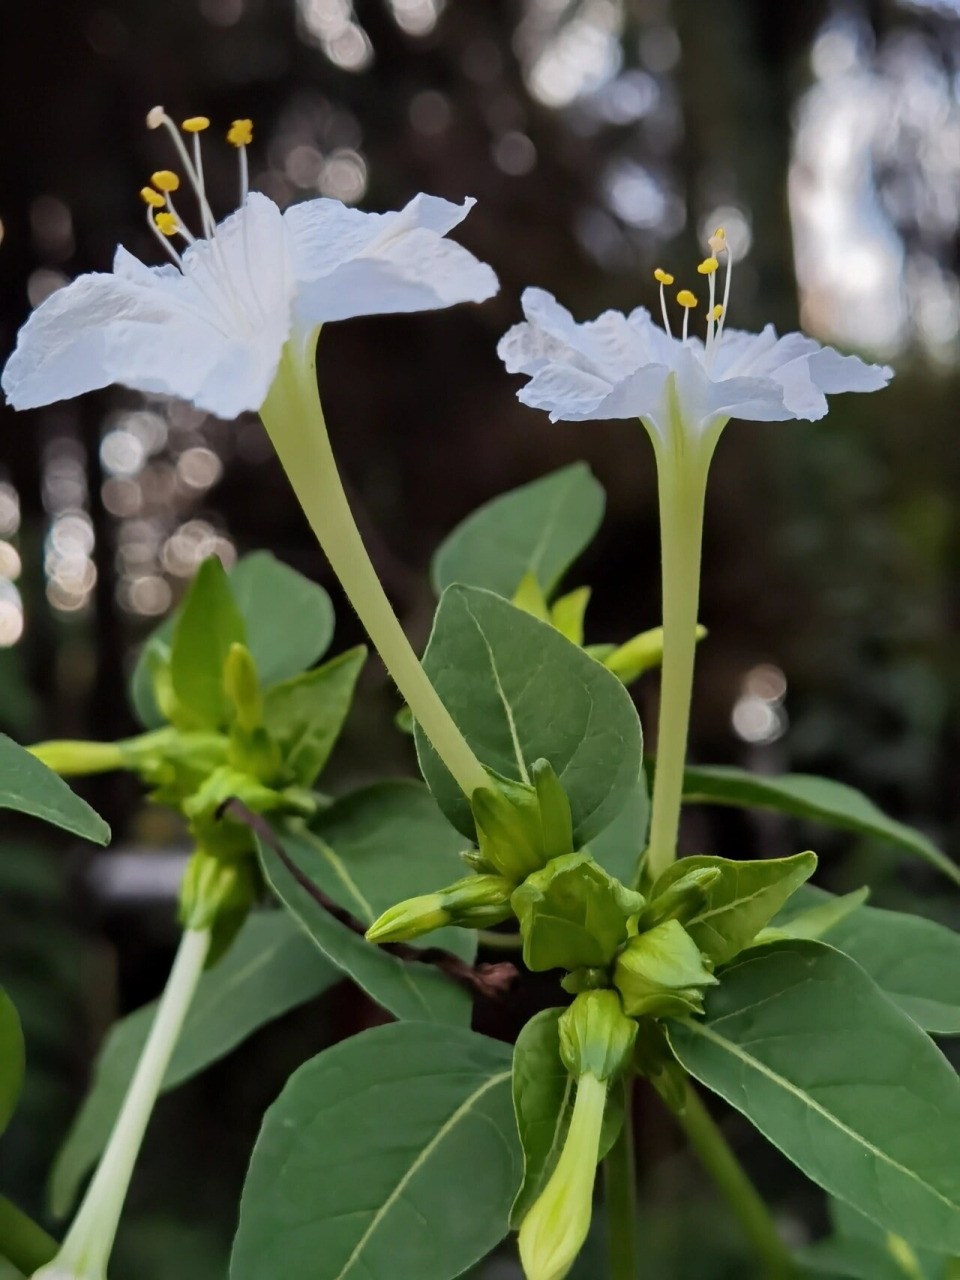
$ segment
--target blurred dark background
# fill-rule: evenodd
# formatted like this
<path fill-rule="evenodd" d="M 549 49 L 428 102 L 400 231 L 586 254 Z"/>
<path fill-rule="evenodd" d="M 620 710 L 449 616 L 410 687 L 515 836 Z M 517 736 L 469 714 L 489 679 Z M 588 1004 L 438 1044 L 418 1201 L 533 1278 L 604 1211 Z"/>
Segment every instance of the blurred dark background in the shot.
<path fill-rule="evenodd" d="M 157 262 L 137 192 L 152 171 L 172 162 L 163 136 L 143 127 L 150 106 L 213 118 L 204 162 L 218 215 L 236 202 L 236 157 L 221 135 L 233 117 L 253 117 L 252 181 L 282 205 L 320 193 L 372 210 L 396 209 L 419 190 L 480 201 L 457 235 L 500 274 L 501 295 L 481 308 L 331 325 L 321 337 L 320 383 L 336 449 L 374 559 L 409 633 L 422 645 L 434 606 L 424 569 L 438 540 L 479 502 L 575 459 L 587 457 L 610 495 L 604 529 L 569 580 L 594 585 L 587 639 L 619 641 L 660 620 L 653 458 L 642 430 L 630 423 L 557 424 L 520 405 L 494 351 L 527 283 L 550 288 L 580 318 L 654 301 L 651 270 L 661 264 L 689 283 L 707 231 L 722 222 L 738 257 L 730 322 L 752 328 L 770 320 L 895 364 L 898 378 L 883 395 L 841 399 L 821 424 L 731 425 L 717 454 L 708 509 L 702 618 L 712 634 L 701 650 L 691 751 L 698 760 L 824 772 L 854 784 L 960 856 L 956 621 L 960 550 L 957 399 L 960 346 L 960 4 L 955 0 L 780 0 L 122 0 L 9 0 L 0 9 L 0 353 L 7 354 L 29 309 L 78 272 L 108 269 L 116 242 Z M 329 588 L 339 608 L 338 648 L 360 638 L 256 420 L 222 423 L 184 406 L 114 390 L 25 415 L 0 406 L 0 727 L 23 742 L 50 736 L 113 738 L 136 730 L 124 691 L 132 654 L 204 557 L 265 547 Z M 115 828 L 115 849 L 95 856 L 10 821 L 0 854 L 0 975 L 25 1019 L 31 1074 L 19 1116 L 0 1148 L 0 1186 L 40 1213 L 44 1174 L 84 1089 L 94 1051 L 111 1020 L 157 994 L 174 942 L 172 899 L 180 831 L 124 778 L 103 778 L 82 789 Z M 227 1062 L 161 1103 L 124 1218 L 114 1277 L 223 1277 L 240 1185 L 260 1117 L 292 1067 L 378 1015 L 343 987 L 257 1036 Z M 693 811 L 684 834 L 689 848 L 741 856 L 817 847 L 832 888 L 873 883 L 876 898 L 957 921 L 950 895 L 923 865 L 901 865 L 884 850 L 730 812 Z M 667 1120 L 646 1100 L 638 1115 L 651 1204 L 651 1277 L 747 1276 L 732 1227 L 712 1262 L 697 1252 L 711 1210 Z M 396 698 L 374 662 L 326 782 L 334 790 L 414 766 L 408 743 L 390 727 Z M 798 1241 L 823 1221 L 818 1199 L 761 1141 L 733 1129 Z M 656 679 L 639 689 L 640 711 L 653 741 Z M 506 1259 L 484 1274 L 518 1275 Z"/>

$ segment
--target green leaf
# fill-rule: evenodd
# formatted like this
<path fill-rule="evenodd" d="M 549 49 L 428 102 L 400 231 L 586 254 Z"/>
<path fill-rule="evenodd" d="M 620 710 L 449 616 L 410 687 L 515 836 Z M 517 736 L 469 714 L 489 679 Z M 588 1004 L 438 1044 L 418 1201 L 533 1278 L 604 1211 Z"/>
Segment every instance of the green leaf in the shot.
<path fill-rule="evenodd" d="M 604 830 L 590 840 L 588 849 L 598 864 L 629 888 L 638 882 L 642 856 L 647 846 L 650 815 L 650 795 L 646 772 L 642 770 L 620 811 Z"/>
<path fill-rule="evenodd" d="M 268 552 L 259 551 L 242 558 L 230 573 L 230 583 L 247 630 L 247 644 L 254 657 L 264 688 L 292 677 L 312 666 L 328 649 L 333 637 L 334 615 L 332 603 L 325 589 L 278 560 Z"/>
<path fill-rule="evenodd" d="M 363 1032 L 320 1054 L 294 1074 L 265 1118 L 245 1184 L 230 1269 L 231 1280 L 412 1280 L 450 1280 L 485 1255 L 506 1234 L 508 1214 L 520 1174 L 520 1155 L 510 1100 L 510 1047 L 468 1031 L 404 1022 Z"/>
<path fill-rule="evenodd" d="M 869 887 L 864 887 L 838 897 L 808 885 L 802 886 L 769 928 L 763 930 L 754 941 L 760 943 L 785 939 L 821 939 L 849 915 L 861 908 L 869 897 Z M 806 890 L 812 890 L 812 901 L 806 895 Z"/>
<path fill-rule="evenodd" d="M 12 1116 L 22 1087 L 25 1065 L 25 1052 L 22 1030 L 16 1009 L 4 990 L 0 987 L 0 1134 L 4 1131 Z"/>
<path fill-rule="evenodd" d="M 813 941 L 788 941 L 749 951 L 724 970 L 721 983 L 707 998 L 705 1019 L 666 1025 L 671 1044 L 683 1067 L 739 1110 L 814 1181 L 886 1229 L 940 1252 L 960 1253 L 960 1162 L 956 1159 L 960 1125 L 960 1080 L 946 1059 L 910 1018 L 894 1006 L 856 963 L 831 947 Z"/>
<path fill-rule="evenodd" d="M 524 1217 L 547 1183 L 559 1158 L 572 1116 L 575 1086 L 560 1056 L 558 1021 L 565 1010 L 554 1008 L 541 1011 L 526 1023 L 517 1039 L 513 1056 L 512 1088 L 517 1127 L 523 1152 L 523 1179 L 510 1213 L 510 1228 L 518 1229 Z M 604 1158 L 618 1137 L 624 1119 L 623 1090 L 613 1087 L 608 1094 L 600 1146 L 600 1159 Z"/>
<path fill-rule="evenodd" d="M 862 907 L 835 924 L 825 935 L 826 941 L 856 961 L 894 1002 L 927 1032 L 942 1035 L 960 1035 L 960 935 L 941 924 L 909 914 L 870 907 Z M 843 901 L 814 886 L 804 886 L 789 906 L 799 911 L 824 909 Z M 774 924 L 790 929 L 797 917 L 787 910 Z"/>
<path fill-rule="evenodd" d="M 454 582 L 484 588 L 510 600 L 526 573 L 534 573 L 545 596 L 550 597 L 566 570 L 593 538 L 602 520 L 605 503 L 604 491 L 585 463 L 577 463 L 501 496 L 478 508 L 449 535 L 434 555 L 431 571 L 432 583 L 438 596 Z"/>
<path fill-rule="evenodd" d="M 553 766 L 570 800 L 575 836 L 581 845 L 603 830 L 623 807 L 637 783 L 642 755 L 642 736 L 636 711 L 628 693 L 614 676 L 550 626 L 528 615 L 489 591 L 453 585 L 443 592 L 423 666 L 454 719 L 483 764 L 505 778 L 528 783 L 533 762 L 543 757 Z M 439 805 L 454 826 L 472 839 L 476 831 L 468 802 L 417 725 L 416 740 L 421 769 Z"/>
<path fill-rule="evenodd" d="M 332 639 L 334 624 L 333 607 L 325 590 L 275 558 L 268 552 L 259 551 L 240 559 L 228 575 L 238 609 L 246 625 L 247 645 L 255 660 L 262 683 L 266 686 L 293 677 L 314 664 L 326 651 Z M 154 641 L 169 645 L 179 613 L 179 609 L 156 628 L 141 651 L 131 680 L 131 701 L 142 723 L 150 729 L 163 723 L 154 698 L 147 660 L 147 649 Z"/>
<path fill-rule="evenodd" d="M 724 964 L 738 954 L 776 914 L 799 886 L 813 874 L 817 864 L 816 854 L 805 852 L 787 858 L 742 862 L 706 856 L 687 857 L 675 862 L 655 883 L 649 895 L 651 902 L 672 885 L 694 870 L 714 868 L 721 872 L 720 878 L 706 890 L 706 903 L 689 919 L 684 921 L 687 932 L 693 937 L 701 951 L 717 964 Z"/>
<path fill-rule="evenodd" d="M 862 793 L 846 785 L 812 775 L 798 774 L 764 777 L 729 767 L 711 766 L 687 769 L 684 778 L 683 802 L 723 804 L 778 812 L 871 837 L 921 857 L 960 885 L 960 867 L 949 859 L 928 839 L 919 832 L 886 816 Z"/>
<path fill-rule="evenodd" d="M 33 816 L 99 845 L 107 845 L 110 840 L 110 828 L 89 805 L 75 794 L 59 776 L 8 737 L 0 733 L 0 809 L 14 810 Z"/>
<path fill-rule="evenodd" d="M 252 914 L 223 960 L 203 975 L 164 1080 L 163 1090 L 173 1089 L 226 1055 L 260 1027 L 315 996 L 340 979 L 339 970 L 328 964 L 285 911 L 271 911 Z M 51 1177 L 50 1196 L 52 1212 L 60 1218 L 71 1209 L 82 1181 L 102 1153 L 157 1011 L 153 1002 L 113 1025 L 97 1058 L 92 1086 L 57 1158 Z"/>
<path fill-rule="evenodd" d="M 802 1251 L 800 1257 L 805 1266 L 815 1273 L 842 1276 L 847 1280 L 944 1280 L 944 1259 L 921 1249 L 916 1250 L 900 1237 L 887 1232 L 839 1200 L 831 1199 L 827 1207 L 834 1230 L 833 1235 Z"/>
<path fill-rule="evenodd" d="M 226 723 L 230 714 L 230 704 L 225 691 L 223 676 L 225 663 L 232 644 L 246 644 L 246 628 L 235 602 L 226 574 L 219 559 L 212 557 L 202 563 L 187 593 L 174 630 L 170 656 L 170 670 L 173 690 L 179 703 L 201 725 L 215 729 Z"/>
<path fill-rule="evenodd" d="M 458 865 L 452 846 L 462 843 L 442 820 L 423 788 L 414 783 L 383 783 L 338 803 L 315 827 L 281 834 L 284 851 L 300 873 L 366 926 L 397 901 L 437 887 L 454 878 L 449 871 Z M 369 996 L 399 1018 L 469 1024 L 472 1003 L 467 993 L 429 963 L 405 962 L 362 938 L 320 905 L 274 851 L 261 843 L 260 852 L 265 874 L 273 890 L 331 962 L 351 977 Z M 438 945 L 470 955 L 476 935 L 446 929 L 421 940 L 422 946 Z"/>
<path fill-rule="evenodd" d="M 265 693 L 263 703 L 263 724 L 280 747 L 285 764 L 300 785 L 310 787 L 326 764 L 348 714 L 353 699 L 356 682 L 367 656 L 367 648 L 358 645 L 321 666 L 275 685 Z"/>

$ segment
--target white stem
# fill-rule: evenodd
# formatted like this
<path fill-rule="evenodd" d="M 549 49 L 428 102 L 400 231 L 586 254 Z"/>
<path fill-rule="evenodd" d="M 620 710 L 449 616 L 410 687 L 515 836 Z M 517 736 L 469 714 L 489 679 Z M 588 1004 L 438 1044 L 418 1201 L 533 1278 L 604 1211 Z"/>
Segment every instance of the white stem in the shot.
<path fill-rule="evenodd" d="M 211 941 L 210 930 L 185 930 L 149 1035 L 100 1164 L 56 1258 L 34 1275 L 34 1280 L 105 1280 L 106 1270 L 133 1170 L 152 1111 L 209 953 Z"/>

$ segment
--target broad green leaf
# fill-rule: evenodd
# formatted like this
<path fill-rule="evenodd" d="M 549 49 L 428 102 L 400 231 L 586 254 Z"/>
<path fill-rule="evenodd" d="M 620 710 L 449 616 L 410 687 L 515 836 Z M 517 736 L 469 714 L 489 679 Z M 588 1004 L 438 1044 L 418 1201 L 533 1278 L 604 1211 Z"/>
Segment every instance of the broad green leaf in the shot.
<path fill-rule="evenodd" d="M 452 586 L 443 593 L 423 665 L 454 719 L 483 764 L 504 777 L 527 783 L 533 763 L 543 757 L 553 766 L 570 800 L 576 840 L 583 845 L 607 826 L 625 804 L 639 779 L 643 740 L 636 711 L 628 693 L 614 676 L 550 626 L 533 618 L 491 592 L 470 587 Z M 417 725 L 416 742 L 422 771 L 443 812 L 458 829 L 470 838 L 476 833 L 468 802 Z"/>
<path fill-rule="evenodd" d="M 542 1010 L 526 1023 L 518 1036 L 514 1050 L 512 1077 L 513 1102 L 523 1155 L 523 1180 L 510 1212 L 510 1227 L 517 1229 L 549 1179 L 559 1158 L 569 1127 L 575 1095 L 575 1086 L 560 1057 L 558 1024 L 563 1008 Z M 616 1140 L 624 1121 L 623 1090 L 615 1085 L 610 1091 L 605 1112 L 600 1147 L 600 1159 L 604 1158 Z"/>
<path fill-rule="evenodd" d="M 253 913 L 222 961 L 203 975 L 164 1081 L 164 1091 L 176 1087 L 227 1054 L 260 1027 L 315 996 L 340 979 L 340 973 L 323 958 L 285 911 Z M 50 1180 L 51 1209 L 56 1216 L 65 1216 L 74 1202 L 82 1181 L 101 1155 L 157 1011 L 153 1002 L 113 1025 L 97 1058 L 92 1086 L 57 1158 Z"/>
<path fill-rule="evenodd" d="M 372 886 L 362 874 L 359 881 L 352 878 L 353 865 L 322 837 L 307 830 L 281 835 L 284 851 L 299 873 L 295 876 L 274 850 L 261 843 L 260 854 L 264 873 L 274 892 L 331 962 L 352 978 L 370 997 L 400 1019 L 469 1024 L 472 1004 L 467 993 L 431 964 L 403 960 L 369 942 L 340 921 L 313 898 L 298 876 L 320 887 L 363 924 L 371 923 L 378 913 Z M 390 877 L 399 882 L 404 878 L 399 856 Z M 441 944 L 450 940 L 446 932 L 421 940 L 427 945 L 439 938 Z M 389 845 L 382 846 L 384 862 L 389 860 Z M 389 826 L 383 826 L 381 840 L 389 839 Z M 398 898 L 411 896 L 420 889 L 398 893 Z M 369 904 L 369 918 L 360 900 Z"/>
<path fill-rule="evenodd" d="M 507 1233 L 509 1209 L 520 1177 L 520 1156 L 510 1098 L 510 1047 L 468 1031 L 414 1023 L 398 1023 L 366 1031 L 326 1050 L 297 1071 L 266 1115 L 245 1183 L 230 1270 L 231 1280 L 448 1280 L 484 1256 Z"/>
<path fill-rule="evenodd" d="M 869 907 L 862 907 L 839 921 L 823 935 L 826 941 L 855 960 L 894 1002 L 927 1032 L 942 1035 L 960 1035 L 960 935 L 945 926 L 910 914 Z M 814 886 L 804 886 L 774 925 L 791 929 L 798 913 L 811 909 L 822 910 L 842 901 Z"/>
<path fill-rule="evenodd" d="M 326 651 L 333 636 L 334 618 L 332 604 L 325 590 L 264 551 L 259 551 L 240 559 L 228 575 L 237 606 L 246 626 L 248 646 L 255 660 L 262 683 L 267 686 L 294 676 L 313 665 Z M 162 721 L 154 697 L 146 657 L 147 646 L 155 641 L 169 645 L 179 613 L 179 609 L 160 624 L 141 651 L 131 682 L 131 698 L 138 716 L 146 727 L 157 727 Z"/>
<path fill-rule="evenodd" d="M 327 650 L 333 637 L 334 623 L 333 606 L 325 589 L 262 550 L 242 558 L 230 573 L 230 583 L 247 630 L 247 644 L 255 659 L 262 684 L 266 687 L 294 676 L 312 666 Z"/>
<path fill-rule="evenodd" d="M 478 508 L 447 537 L 435 554 L 430 574 L 438 596 L 454 582 L 484 588 L 510 600 L 526 573 L 534 573 L 543 593 L 549 598 L 569 566 L 592 540 L 602 520 L 605 503 L 604 491 L 585 463 L 577 463 L 501 496 Z"/>
<path fill-rule="evenodd" d="M 57 774 L 5 735 L 0 734 L 0 809 L 15 810 L 35 817 L 99 845 L 109 844 L 111 830 L 86 802 L 79 798 Z"/>
<path fill-rule="evenodd" d="M 812 775 L 798 774 L 765 777 L 730 767 L 712 766 L 686 769 L 683 799 L 685 803 L 713 803 L 778 812 L 871 837 L 920 857 L 960 884 L 960 867 L 949 859 L 926 837 L 919 832 L 886 816 L 863 794 L 852 787 Z"/>
<path fill-rule="evenodd" d="M 831 1236 L 802 1251 L 800 1257 L 807 1269 L 819 1275 L 824 1273 L 850 1280 L 945 1280 L 945 1260 L 922 1249 L 915 1249 L 900 1237 L 885 1231 L 839 1200 L 830 1199 L 828 1208 L 834 1231 Z"/>
<path fill-rule="evenodd" d="M 960 1253 L 960 1161 L 956 1158 L 960 1124 L 960 1080 L 947 1060 L 910 1018 L 892 1004 L 857 963 L 823 943 L 788 940 L 750 951 L 723 970 L 720 985 L 706 997 L 706 1017 L 667 1025 L 670 1042 L 682 1065 L 696 1078 L 729 1101 L 813 1180 L 889 1231 L 940 1252 Z"/>
<path fill-rule="evenodd" d="M 597 835 L 590 840 L 588 849 L 600 866 L 631 888 L 638 882 L 642 856 L 646 848 L 650 817 L 650 795 L 646 772 L 642 770 L 625 803 L 614 819 Z"/>
<path fill-rule="evenodd" d="M 690 872 L 704 868 L 717 868 L 722 875 L 707 891 L 706 903 L 693 917 L 684 922 L 686 930 L 694 939 L 702 952 L 719 965 L 729 961 L 749 944 L 770 921 L 799 886 L 813 874 L 817 864 L 816 854 L 805 852 L 787 858 L 742 862 L 706 856 L 689 857 L 678 860 L 656 881 L 649 895 L 651 901 Z"/>
<path fill-rule="evenodd" d="M 203 562 L 191 584 L 174 629 L 170 658 L 170 668 L 173 691 L 185 710 L 203 726 L 213 728 L 223 725 L 229 717 L 230 705 L 224 688 L 223 671 L 228 652 L 234 643 L 246 644 L 246 628 L 235 602 L 226 574 L 219 559 L 213 557 Z"/>
<path fill-rule="evenodd" d="M 339 735 L 351 705 L 357 680 L 366 658 L 367 649 L 359 645 L 318 667 L 275 685 L 265 693 L 263 701 L 263 724 L 281 748 L 285 763 L 301 786 L 310 787 L 324 767 Z"/>
<path fill-rule="evenodd" d="M 12 1002 L 0 987 L 0 1134 L 4 1131 L 14 1112 L 23 1082 L 25 1059 L 24 1041 L 19 1018 Z"/>

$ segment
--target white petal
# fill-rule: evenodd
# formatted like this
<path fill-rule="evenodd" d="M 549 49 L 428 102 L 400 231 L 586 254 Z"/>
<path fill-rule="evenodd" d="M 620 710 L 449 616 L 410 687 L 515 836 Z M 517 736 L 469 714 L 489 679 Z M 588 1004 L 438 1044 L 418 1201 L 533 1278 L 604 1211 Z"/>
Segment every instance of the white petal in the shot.
<path fill-rule="evenodd" d="M 466 301 L 481 302 L 494 295 L 499 287 L 494 272 L 462 247 L 442 237 L 462 220 L 475 202 L 468 199 L 461 205 L 421 194 L 398 213 L 369 214 L 347 208 L 334 201 L 312 201 L 290 207 L 286 214 L 299 289 L 297 308 L 302 320 L 315 324 L 354 316 L 436 309 Z"/>
<path fill-rule="evenodd" d="M 10 401 L 19 408 L 34 407 L 115 383 L 143 391 L 174 395 L 225 418 L 260 407 L 272 382 L 289 329 L 292 276 L 287 262 L 286 233 L 278 209 L 262 196 L 251 197 L 250 204 L 220 225 L 216 246 L 200 242 L 185 254 L 186 277 L 173 267 L 149 268 L 122 249 L 115 258 L 116 273 L 85 276 L 49 297 L 27 321 L 1 383 Z"/>
<path fill-rule="evenodd" d="M 828 395 L 846 392 L 871 392 L 881 389 L 888 384 L 893 375 L 891 367 L 866 363 L 856 356 L 843 356 L 830 347 L 824 347 L 811 356 L 808 362 L 811 378 L 821 391 Z"/>
<path fill-rule="evenodd" d="M 551 420 L 581 421 L 593 419 L 599 406 L 612 391 L 611 384 L 596 375 L 567 364 L 545 364 L 517 394 L 521 402 L 531 407 L 548 410 Z"/>
<path fill-rule="evenodd" d="M 639 325 L 635 327 L 622 313 L 610 310 L 593 321 L 581 324 L 546 291 L 528 287 L 521 299 L 524 313 L 531 328 L 524 341 L 527 354 L 527 367 L 516 371 L 532 372 L 531 363 L 544 359 L 567 363 L 594 373 L 614 384 L 651 359 L 645 333 Z M 512 355 L 511 344 L 507 344 L 507 354 Z"/>
<path fill-rule="evenodd" d="M 677 393 L 681 416 L 686 430 L 699 434 L 717 421 L 734 417 L 755 421 L 782 421 L 793 416 L 785 405 L 782 387 L 769 378 L 731 377 L 715 380 L 709 375 L 699 357 L 691 350 L 686 350 L 677 365 L 676 374 Z"/>
<path fill-rule="evenodd" d="M 84 275 L 51 296 L 32 314 L 20 332 L 17 347 L 3 371 L 2 385 L 8 399 L 16 408 L 30 408 L 68 398 L 116 382 L 146 390 L 170 391 L 182 395 L 166 374 L 192 389 L 214 363 L 221 341 L 213 329 L 180 308 L 160 289 L 149 288 L 109 274 Z"/>

